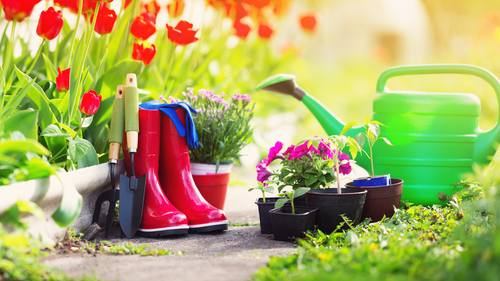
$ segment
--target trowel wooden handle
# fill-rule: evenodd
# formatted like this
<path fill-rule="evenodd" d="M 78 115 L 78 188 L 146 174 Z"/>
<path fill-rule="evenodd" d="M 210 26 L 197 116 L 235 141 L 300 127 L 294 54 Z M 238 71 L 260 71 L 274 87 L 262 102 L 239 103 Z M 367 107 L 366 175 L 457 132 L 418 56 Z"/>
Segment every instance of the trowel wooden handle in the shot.
<path fill-rule="evenodd" d="M 136 152 L 138 145 L 139 119 L 139 110 L 138 106 L 139 104 L 137 84 L 137 79 L 135 74 L 128 74 L 126 78 L 125 97 L 125 128 L 127 139 L 128 148 L 129 152 Z"/>
<path fill-rule="evenodd" d="M 115 99 L 113 103 L 113 109 L 111 123 L 110 125 L 109 142 L 110 140 L 109 158 L 110 161 L 114 160 L 114 161 L 118 160 L 119 156 L 120 147 L 123 140 L 124 120 L 124 91 L 125 87 L 123 85 L 119 85 L 116 92 Z"/>

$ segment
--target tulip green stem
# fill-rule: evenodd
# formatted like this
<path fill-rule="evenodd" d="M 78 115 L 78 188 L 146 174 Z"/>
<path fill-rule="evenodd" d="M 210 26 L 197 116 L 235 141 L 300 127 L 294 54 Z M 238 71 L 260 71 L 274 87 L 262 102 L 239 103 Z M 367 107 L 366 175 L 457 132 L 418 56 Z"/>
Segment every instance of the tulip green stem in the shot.
<path fill-rule="evenodd" d="M 42 43 L 40 45 L 35 57 L 32 62 L 30 66 L 26 72 L 25 75 L 29 75 L 31 71 L 32 71 L 38 60 L 42 52 L 43 48 L 43 47 L 46 41 L 46 39 L 43 39 Z"/>
<path fill-rule="evenodd" d="M 76 38 L 76 35 L 80 20 L 82 14 L 83 4 L 83 0 L 80 0 L 79 3 L 78 13 L 77 18 L 76 26 L 72 36 L 71 42 L 70 53 L 68 63 L 68 67 L 66 68 L 70 68 L 71 66 L 73 51 L 74 46 Z"/>
<path fill-rule="evenodd" d="M 169 59 L 168 66 L 166 74 L 166 78 L 163 84 L 162 91 L 163 89 L 163 92 L 166 90 L 166 86 L 170 77 L 170 75 L 173 64 L 175 52 L 177 45 L 176 45 L 173 43 L 172 42 L 173 46 L 171 49 Z M 164 94 L 168 94 L 166 93 L 164 93 Z"/>
<path fill-rule="evenodd" d="M 76 133 L 75 137 L 76 137 L 79 135 L 79 131 L 80 132 L 84 122 L 87 116 L 86 114 L 85 114 L 81 122 L 77 132 Z"/>
<path fill-rule="evenodd" d="M 13 50 L 15 43 L 15 31 L 17 24 L 17 20 L 13 21 L 13 22 L 10 40 L 8 44 L 7 43 L 7 48 L 6 53 L 5 62 L 3 66 L 5 72 L 8 73 L 11 66 L 10 65 L 13 58 Z"/>

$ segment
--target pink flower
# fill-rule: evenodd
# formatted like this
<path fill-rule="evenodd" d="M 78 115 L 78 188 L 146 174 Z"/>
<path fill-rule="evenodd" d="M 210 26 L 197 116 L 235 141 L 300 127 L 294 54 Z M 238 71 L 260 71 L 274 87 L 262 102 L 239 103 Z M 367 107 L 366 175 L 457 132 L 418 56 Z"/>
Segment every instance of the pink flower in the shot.
<path fill-rule="evenodd" d="M 264 183 L 264 187 L 268 185 L 263 182 L 267 180 L 268 180 L 272 174 L 271 171 L 268 170 L 267 167 L 268 166 L 267 159 L 264 159 L 256 166 L 257 170 L 257 180 L 262 183 Z"/>
<path fill-rule="evenodd" d="M 274 146 L 275 147 L 271 147 L 269 151 L 268 156 L 269 163 L 277 159 L 277 156 L 280 152 L 283 147 L 283 143 L 279 141 L 277 141 Z"/>
<path fill-rule="evenodd" d="M 171 95 L 168 99 L 168 103 L 171 104 L 181 102 L 181 100 L 177 98 L 171 97 Z"/>
<path fill-rule="evenodd" d="M 192 97 L 193 101 L 197 100 L 198 98 L 199 97 L 195 95 L 193 96 Z"/>
<path fill-rule="evenodd" d="M 283 155 L 287 156 L 285 155 L 288 155 L 288 159 L 291 160 L 291 156 L 290 153 L 293 152 L 293 151 L 295 147 L 295 145 L 290 145 L 292 146 L 289 146 L 283 154 Z"/>
<path fill-rule="evenodd" d="M 292 152 L 290 152 L 289 157 L 289 159 L 292 159 L 299 158 L 307 154 L 310 150 L 307 146 L 307 142 L 300 145 L 296 146 Z"/>
<path fill-rule="evenodd" d="M 339 166 L 339 173 L 344 174 L 342 175 L 346 175 L 350 173 L 351 173 L 352 168 L 351 168 L 349 160 L 349 156 L 347 154 L 343 153 L 341 153 L 339 157 L 339 163 L 345 160 L 349 161 L 348 162 Z"/>
<path fill-rule="evenodd" d="M 192 93 L 194 90 L 194 88 L 192 87 L 188 87 L 186 90 Z"/>
<path fill-rule="evenodd" d="M 223 97 L 224 97 L 228 96 L 223 92 L 222 92 L 219 94 Z"/>

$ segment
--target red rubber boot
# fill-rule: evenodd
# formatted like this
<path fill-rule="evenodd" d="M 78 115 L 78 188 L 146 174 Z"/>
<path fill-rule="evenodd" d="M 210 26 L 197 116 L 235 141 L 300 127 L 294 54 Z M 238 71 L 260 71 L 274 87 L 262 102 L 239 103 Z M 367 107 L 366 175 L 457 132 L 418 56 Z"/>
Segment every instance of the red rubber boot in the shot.
<path fill-rule="evenodd" d="M 160 170 L 159 175 L 161 185 L 165 194 L 176 208 L 182 212 L 187 216 L 189 225 L 189 233 L 196 233 L 226 230 L 228 229 L 228 222 L 225 213 L 209 204 L 201 195 L 193 180 L 191 173 L 188 146 L 186 138 L 179 135 L 173 122 L 166 114 L 161 113 L 161 135 L 160 158 Z M 185 121 L 185 116 L 186 112 L 181 108 L 175 110 L 184 127 L 186 126 Z"/>
<path fill-rule="evenodd" d="M 138 175 L 147 174 L 142 220 L 137 233 L 142 236 L 152 237 L 174 235 L 187 234 L 189 229 L 187 217 L 176 209 L 170 202 L 165 195 L 160 185 L 158 178 L 159 152 L 160 144 L 160 111 L 139 109 L 139 125 L 140 129 L 138 139 L 139 146 L 135 155 L 135 173 Z M 130 155 L 127 151 L 126 136 L 122 148 L 128 174 L 130 174 Z"/>

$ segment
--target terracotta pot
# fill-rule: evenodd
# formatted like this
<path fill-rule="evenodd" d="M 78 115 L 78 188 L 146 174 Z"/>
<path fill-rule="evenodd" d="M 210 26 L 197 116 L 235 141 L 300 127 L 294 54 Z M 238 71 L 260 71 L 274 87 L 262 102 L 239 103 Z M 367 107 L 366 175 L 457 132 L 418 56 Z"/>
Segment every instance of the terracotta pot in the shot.
<path fill-rule="evenodd" d="M 391 179 L 391 184 L 387 186 L 361 186 L 363 187 L 354 186 L 352 182 L 346 184 L 346 187 L 367 190 L 366 199 L 361 219 L 370 218 L 375 222 L 380 221 L 384 216 L 388 217 L 392 217 L 394 213 L 394 207 L 399 208 L 403 191 L 403 179 Z"/>
<path fill-rule="evenodd" d="M 213 206 L 221 210 L 223 210 L 225 202 L 232 164 L 226 165 L 220 165 L 217 174 L 215 171 L 216 165 L 209 164 L 191 163 L 191 172 L 195 183 L 202 196 Z"/>
<path fill-rule="evenodd" d="M 316 219 L 316 225 L 318 225 L 318 229 L 327 234 L 329 234 L 336 230 L 338 225 L 344 221 L 341 216 L 343 214 L 352 221 L 353 225 L 357 225 L 360 221 L 367 192 L 364 190 L 348 188 L 343 188 L 341 194 L 337 193 L 337 188 L 328 188 L 324 189 L 313 189 L 306 193 L 307 203 L 308 206 L 318 208 Z M 350 227 L 346 224 L 341 229 L 345 230 Z"/>

